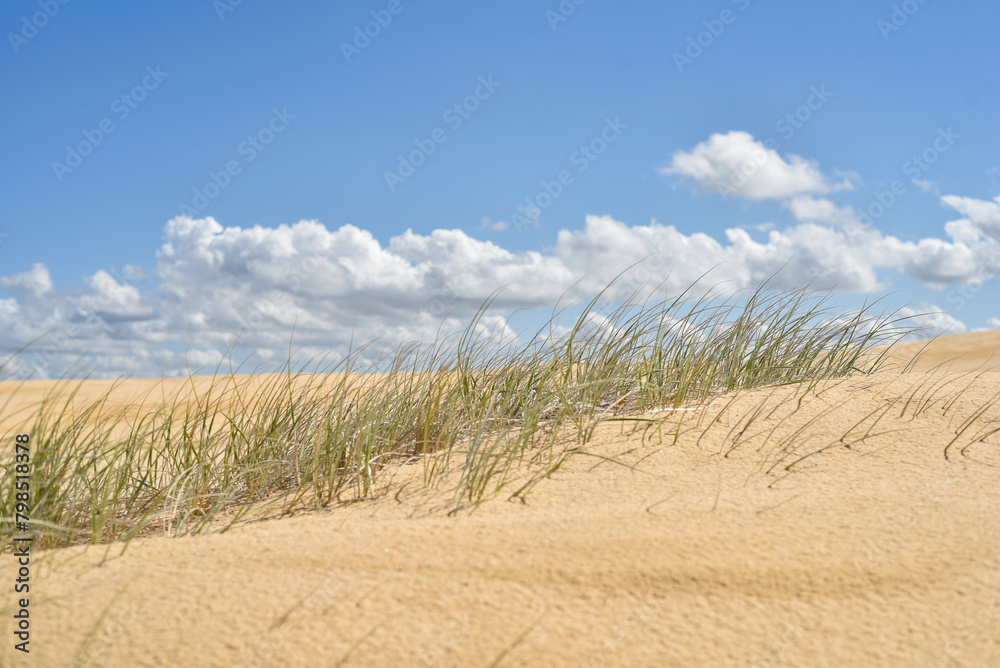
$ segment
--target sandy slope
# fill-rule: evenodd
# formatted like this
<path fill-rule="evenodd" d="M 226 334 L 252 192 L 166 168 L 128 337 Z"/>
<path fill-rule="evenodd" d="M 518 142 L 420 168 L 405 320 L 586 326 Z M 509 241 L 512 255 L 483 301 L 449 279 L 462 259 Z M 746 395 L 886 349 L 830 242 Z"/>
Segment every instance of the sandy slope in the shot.
<path fill-rule="evenodd" d="M 181 539 L 136 539 L 123 556 L 118 547 L 74 548 L 36 555 L 31 662 L 11 652 L 9 613 L 3 615 L 2 665 L 191 666 L 464 665 L 874 665 L 929 666 L 1000 665 L 1000 431 L 1000 409 L 995 405 L 953 441 L 968 417 L 1000 393 L 1000 372 L 966 373 L 1000 349 L 1000 336 L 992 332 L 943 339 L 932 352 L 943 360 L 964 353 L 948 373 L 890 373 L 823 384 L 805 396 L 796 388 L 751 392 L 695 411 L 647 413 L 656 422 L 604 424 L 588 447 L 589 455 L 575 458 L 521 502 L 502 497 L 449 517 L 454 501 L 446 485 L 429 491 L 420 485 L 420 466 L 400 468 L 386 495 L 337 509 L 241 526 L 225 534 Z M 6 583 L 2 602 L 12 601 Z"/>
<path fill-rule="evenodd" d="M 894 348 L 893 353 L 902 361 L 917 360 L 917 370 L 959 371 L 1000 371 L 1000 334 L 996 331 L 986 331 L 951 336 L 929 342 L 918 341 L 901 344 Z"/>

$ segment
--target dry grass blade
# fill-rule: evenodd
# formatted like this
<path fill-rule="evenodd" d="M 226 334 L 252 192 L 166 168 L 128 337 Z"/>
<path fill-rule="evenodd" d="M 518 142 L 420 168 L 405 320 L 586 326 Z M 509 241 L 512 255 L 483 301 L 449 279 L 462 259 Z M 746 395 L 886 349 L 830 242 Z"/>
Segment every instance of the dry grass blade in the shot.
<path fill-rule="evenodd" d="M 379 492 L 379 474 L 386 468 L 415 458 L 424 461 L 427 485 L 455 465 L 462 466 L 454 501 L 457 508 L 503 490 L 515 468 L 530 475 L 518 481 L 521 495 L 581 451 L 601 421 L 633 417 L 651 410 L 705 420 L 703 408 L 724 393 L 761 387 L 804 384 L 803 396 L 820 381 L 878 369 L 888 358 L 870 350 L 895 341 L 908 332 L 896 319 L 869 309 L 843 316 L 831 308 L 829 294 L 778 289 L 766 282 L 752 292 L 723 296 L 713 289 L 694 299 L 688 291 L 668 301 L 610 301 L 603 292 L 581 308 L 571 326 L 558 333 L 567 308 L 554 310 L 550 321 L 524 344 L 496 338 L 483 323 L 495 303 L 489 299 L 461 333 L 426 344 L 413 344 L 373 356 L 371 346 L 350 350 L 339 364 L 315 369 L 284 367 L 279 373 L 243 380 L 218 368 L 206 389 L 191 376 L 188 390 L 152 408 L 131 407 L 133 417 L 102 402 L 74 410 L 71 395 L 56 403 L 57 393 L 41 405 L 32 428 L 34 509 L 41 547 L 124 540 L 153 530 L 179 536 L 227 527 L 265 502 L 284 512 L 365 498 Z M 732 448 L 738 447 L 753 422 L 767 417 L 767 401 L 731 426 Z M 4 460 L 1 475 L 7 508 L 13 507 L 13 461 Z M 938 388 L 911 398 L 916 411 L 925 410 Z M 11 535 L 14 527 L 7 517 L 1 532 Z M 970 418 L 958 432 L 960 436 L 976 421 Z"/>

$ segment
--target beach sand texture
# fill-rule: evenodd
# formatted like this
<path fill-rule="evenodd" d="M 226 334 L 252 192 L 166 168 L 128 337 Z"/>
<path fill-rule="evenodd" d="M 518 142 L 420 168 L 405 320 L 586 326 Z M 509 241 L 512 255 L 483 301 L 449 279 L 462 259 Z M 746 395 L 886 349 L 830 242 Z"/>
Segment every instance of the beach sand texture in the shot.
<path fill-rule="evenodd" d="M 225 533 L 175 539 L 157 536 L 134 539 L 123 554 L 120 544 L 75 547 L 32 554 L 30 656 L 13 651 L 13 557 L 4 558 L 0 660 L 3 666 L 573 666 L 585 665 L 1000 666 L 1000 430 L 1000 332 L 981 332 L 933 341 L 915 369 L 822 382 L 806 394 L 792 386 L 744 392 L 689 411 L 648 412 L 648 422 L 603 422 L 585 450 L 535 487 L 523 503 L 504 494 L 456 514 L 448 476 L 433 488 L 424 487 L 422 465 L 399 466 L 378 498 L 276 520 L 243 523 Z M 3 430 L 9 432 L 28 419 L 47 386 L 39 381 L 22 385 L 4 413 Z M 152 381 L 131 380 L 116 386 L 122 406 L 156 387 Z M 108 391 L 111 381 L 87 381 L 80 392 L 94 398 Z M 921 347 L 910 342 L 895 351 L 905 361 Z M 1 404 L 15 389 L 0 383 Z"/>

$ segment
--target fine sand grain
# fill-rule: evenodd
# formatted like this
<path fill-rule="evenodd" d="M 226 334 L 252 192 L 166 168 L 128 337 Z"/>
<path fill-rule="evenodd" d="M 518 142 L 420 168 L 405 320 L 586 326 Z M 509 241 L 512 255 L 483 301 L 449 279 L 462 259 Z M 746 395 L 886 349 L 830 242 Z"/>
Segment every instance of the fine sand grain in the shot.
<path fill-rule="evenodd" d="M 379 495 L 351 504 L 277 520 L 241 523 L 226 533 L 184 538 L 148 537 L 121 544 L 66 548 L 32 555 L 31 655 L 12 650 L 12 557 L 3 568 L 2 666 L 574 666 L 583 665 L 1000 666 L 1000 352 L 1000 333 L 963 334 L 935 341 L 920 362 L 925 368 L 820 383 L 808 391 L 793 385 L 723 396 L 694 410 L 647 412 L 641 421 L 603 422 L 581 454 L 536 486 L 524 501 L 507 499 L 518 486 L 516 476 L 498 497 L 454 514 L 453 475 L 428 490 L 419 462 L 385 473 Z M 148 392 L 153 383 L 130 380 L 121 402 Z M 25 418 L 38 394 L 17 393 Z M 920 346 L 906 343 L 896 353 L 909 360 Z M 85 391 L 106 392 L 95 380 Z"/>

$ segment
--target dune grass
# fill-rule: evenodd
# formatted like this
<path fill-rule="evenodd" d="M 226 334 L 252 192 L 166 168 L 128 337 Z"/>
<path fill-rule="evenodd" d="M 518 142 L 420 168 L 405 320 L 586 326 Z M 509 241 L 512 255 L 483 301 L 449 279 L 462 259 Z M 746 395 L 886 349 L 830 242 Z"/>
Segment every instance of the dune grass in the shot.
<path fill-rule="evenodd" d="M 829 293 L 775 289 L 766 284 L 751 292 L 728 297 L 683 295 L 656 303 L 627 300 L 602 312 L 600 295 L 584 307 L 569 329 L 559 329 L 560 310 L 526 344 L 491 334 L 483 324 L 489 301 L 461 333 L 424 345 L 404 345 L 372 361 L 369 347 L 352 351 L 340 364 L 321 369 L 286 367 L 254 390 L 216 369 L 218 383 L 199 393 L 193 381 L 185 396 L 127 418 L 101 400 L 74 412 L 68 399 L 45 401 L 30 428 L 33 458 L 31 510 L 38 548 L 124 540 L 155 529 L 177 536 L 225 527 L 267 500 L 283 512 L 350 501 L 377 493 L 377 478 L 389 465 L 415 459 L 424 462 L 426 484 L 434 483 L 445 468 L 461 466 L 461 478 L 455 490 L 455 508 L 496 494 L 510 485 L 512 471 L 528 462 L 533 473 L 513 494 L 523 494 L 582 448 L 598 423 L 652 409 L 696 405 L 724 392 L 821 380 L 876 371 L 887 358 L 871 349 L 891 344 L 910 331 L 899 318 L 874 311 L 874 304 L 850 315 L 833 310 Z M 14 508 L 13 461 L 3 460 L 0 486 L 5 508 Z M 2 525 L 5 541 L 15 530 L 10 517 Z"/>

